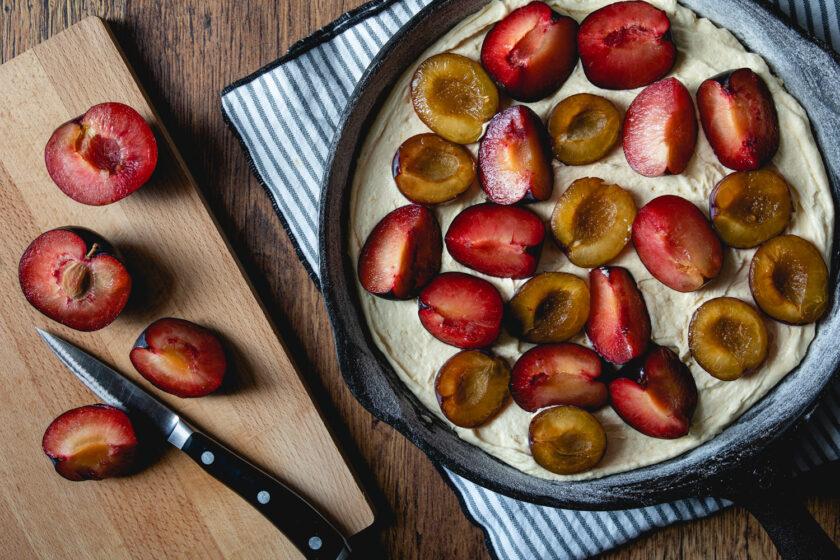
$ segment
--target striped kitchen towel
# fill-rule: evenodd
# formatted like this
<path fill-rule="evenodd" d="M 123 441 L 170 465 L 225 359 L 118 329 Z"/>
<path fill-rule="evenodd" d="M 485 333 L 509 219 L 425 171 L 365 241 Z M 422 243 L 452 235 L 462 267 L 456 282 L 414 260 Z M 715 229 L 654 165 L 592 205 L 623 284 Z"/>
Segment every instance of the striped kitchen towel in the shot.
<path fill-rule="evenodd" d="M 369 62 L 393 34 L 431 0 L 373 0 L 292 46 L 284 57 L 226 88 L 222 95 L 223 115 L 241 142 L 252 169 L 268 193 L 280 219 L 313 281 L 318 285 L 318 215 L 320 187 L 332 138 L 348 99 Z M 676 522 L 703 517 L 729 504 L 721 499 L 695 499 L 638 509 L 606 512 L 588 512 L 542 507 L 508 498 L 477 485 L 443 469 L 460 500 L 466 515 L 484 530 L 491 554 L 503 559 L 586 558 L 626 542 L 651 529 Z M 834 382 L 806 428 L 795 460 L 800 471 L 840 456 L 840 380 Z M 807 31 L 836 49 L 840 46 L 840 0 L 775 0 L 776 6 Z"/>

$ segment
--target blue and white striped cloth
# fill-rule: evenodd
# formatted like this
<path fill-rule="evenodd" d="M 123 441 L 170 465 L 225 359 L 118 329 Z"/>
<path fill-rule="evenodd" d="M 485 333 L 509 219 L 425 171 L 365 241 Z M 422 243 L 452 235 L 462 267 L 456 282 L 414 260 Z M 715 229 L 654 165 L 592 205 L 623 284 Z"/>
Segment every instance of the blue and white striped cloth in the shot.
<path fill-rule="evenodd" d="M 373 0 L 293 46 L 283 58 L 225 89 L 221 98 L 224 117 L 239 138 L 254 173 L 266 189 L 302 261 L 313 280 L 318 284 L 318 215 L 320 187 L 331 142 L 346 102 L 369 62 L 393 34 L 431 0 Z M 503 559 L 585 558 L 620 545 L 654 528 L 705 516 L 729 504 L 719 499 L 687 500 L 639 509 L 604 512 L 584 512 L 537 506 L 502 496 L 444 470 L 459 497 L 468 517 L 484 529 L 490 552 Z M 840 456 L 840 379 L 826 393 L 824 401 L 810 419 L 796 457 L 796 465 L 802 471 Z M 775 4 L 799 25 L 834 48 L 840 50 L 840 0 L 774 0 Z"/>

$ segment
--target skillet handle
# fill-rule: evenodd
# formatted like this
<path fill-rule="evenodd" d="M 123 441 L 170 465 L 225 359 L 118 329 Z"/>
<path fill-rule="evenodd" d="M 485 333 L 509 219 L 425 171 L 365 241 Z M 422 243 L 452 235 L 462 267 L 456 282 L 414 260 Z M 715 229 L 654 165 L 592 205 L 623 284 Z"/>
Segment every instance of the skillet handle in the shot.
<path fill-rule="evenodd" d="M 840 550 L 811 515 L 807 508 L 800 500 L 772 489 L 763 492 L 747 495 L 732 496 L 736 502 L 744 507 L 758 520 L 770 537 L 783 560 L 840 559 Z"/>

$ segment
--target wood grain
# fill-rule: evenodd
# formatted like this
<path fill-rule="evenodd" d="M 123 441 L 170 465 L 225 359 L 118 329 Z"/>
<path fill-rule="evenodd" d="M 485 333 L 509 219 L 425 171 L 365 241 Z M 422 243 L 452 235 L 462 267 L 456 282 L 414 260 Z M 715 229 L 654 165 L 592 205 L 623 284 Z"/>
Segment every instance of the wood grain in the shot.
<path fill-rule="evenodd" d="M 424 454 L 391 428 L 373 419 L 351 396 L 338 373 L 329 325 L 321 299 L 298 261 L 265 193 L 250 173 L 238 144 L 222 122 L 218 96 L 223 87 L 282 55 L 292 43 L 358 5 L 363 0 L 241 0 L 229 3 L 223 0 L 145 1 L 105 0 L 33 2 L 0 0 L 0 61 L 4 61 L 87 16 L 96 14 L 107 19 L 231 242 L 337 434 L 381 508 L 382 525 L 367 536 L 367 545 L 380 548 L 368 558 L 471 560 L 489 558 L 481 531 L 466 520 L 454 495 Z M 774 548 L 759 525 L 741 508 L 731 508 L 708 519 L 675 525 L 648 535 L 603 557 L 612 559 L 733 558 L 775 558 Z M 840 502 L 836 497 L 810 500 L 810 509 L 834 538 L 840 542 Z M 32 545 L 26 535 L 12 532 L 0 538 L 0 557 L 25 558 Z M 0 526 L 5 526 L 9 512 L 0 493 Z"/>
<path fill-rule="evenodd" d="M 298 557 L 297 551 L 270 523 L 234 493 L 212 479 L 180 453 L 168 453 L 137 475 L 103 483 L 73 484 L 55 475 L 37 443 L 51 419 L 66 409 L 98 400 L 60 364 L 35 333 L 34 326 L 53 332 L 95 353 L 157 394 L 189 418 L 303 494 L 349 534 L 355 534 L 373 523 L 373 512 L 321 418 L 295 368 L 162 123 L 142 92 L 102 19 L 90 17 L 0 66 L 0 128 L 15 133 L 0 136 L 0 223 L 12 226 L 0 240 L 0 284 L 8 297 L 0 312 L 0 362 L 6 366 L 6 390 L 0 392 L 0 455 L 16 458 L 3 464 L 3 500 L 16 517 L 14 524 L 32 542 L 36 557 L 49 557 L 57 550 L 78 558 L 97 550 L 115 558 L 130 558 L 132 550 L 143 549 L 156 556 L 218 557 L 256 551 L 280 551 L 283 557 Z M 47 319 L 28 305 L 18 287 L 16 263 L 30 241 L 42 232 L 63 225 L 81 225 L 96 230 L 123 252 L 134 277 L 135 299 L 112 325 L 94 333 L 79 333 Z M 153 128 L 158 142 L 159 160 L 153 179 L 133 196 L 106 207 L 90 207 L 74 202 L 59 191 L 48 176 L 43 161 L 43 146 L 55 127 L 103 101 L 118 101 L 136 108 Z M 155 390 L 134 371 L 127 355 L 139 333 L 154 319 L 166 316 L 184 317 L 219 332 L 236 365 L 219 394 L 200 399 L 181 399 Z M 80 526 L 99 527 L 105 522 L 105 531 L 79 531 Z"/>

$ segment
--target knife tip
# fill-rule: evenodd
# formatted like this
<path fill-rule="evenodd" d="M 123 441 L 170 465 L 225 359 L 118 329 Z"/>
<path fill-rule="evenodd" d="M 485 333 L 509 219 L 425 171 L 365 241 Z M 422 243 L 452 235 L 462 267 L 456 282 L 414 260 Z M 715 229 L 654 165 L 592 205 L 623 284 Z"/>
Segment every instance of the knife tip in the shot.
<path fill-rule="evenodd" d="M 35 329 L 39 336 L 45 341 L 49 341 L 49 339 L 53 337 L 48 333 L 37 327 L 35 327 Z"/>

